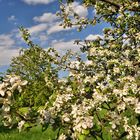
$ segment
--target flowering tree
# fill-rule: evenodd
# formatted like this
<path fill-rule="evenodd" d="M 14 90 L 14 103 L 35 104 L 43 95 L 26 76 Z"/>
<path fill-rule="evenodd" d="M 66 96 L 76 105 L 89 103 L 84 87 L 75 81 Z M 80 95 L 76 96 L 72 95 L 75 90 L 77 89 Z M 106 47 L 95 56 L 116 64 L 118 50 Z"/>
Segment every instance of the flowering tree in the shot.
<path fill-rule="evenodd" d="M 43 110 L 45 103 L 49 100 L 49 97 L 53 94 L 57 94 L 55 93 L 59 90 L 58 77 L 58 72 L 61 68 L 66 62 L 69 57 L 70 57 L 71 53 L 67 52 L 61 59 L 59 55 L 53 48 L 51 48 L 47 50 L 46 51 L 37 45 L 34 44 L 30 39 L 30 35 L 27 29 L 24 29 L 22 26 L 20 29 L 22 36 L 22 37 L 30 48 L 23 50 L 20 51 L 20 55 L 17 57 L 13 58 L 10 67 L 7 72 L 7 75 L 1 77 L 0 88 L 0 101 L 2 112 L 0 112 L 3 120 L 4 126 L 9 126 L 7 127 L 11 128 L 17 124 L 18 124 L 18 126 L 19 130 L 33 127 L 41 123 L 43 127 L 42 128 L 46 128 L 46 122 L 44 126 L 44 118 L 50 120 L 43 114 L 44 112 L 47 116 L 47 112 Z M 21 87 L 24 86 L 24 88 Z M 21 82 L 24 81 L 23 83 Z"/>
<path fill-rule="evenodd" d="M 53 51 L 53 49 L 48 49 L 48 51 L 46 51 L 37 45 L 34 44 L 30 39 L 30 35 L 28 31 L 22 27 L 20 29 L 22 36 L 22 37 L 29 47 L 28 49 L 22 50 L 20 52 L 19 56 L 12 59 L 12 62 L 8 71 L 8 73 L 18 75 L 23 79 L 28 81 L 28 86 L 27 84 L 26 88 L 23 93 L 21 93 L 18 103 L 21 105 L 19 106 L 31 106 L 29 107 L 35 106 L 39 106 L 44 105 L 47 100 L 52 93 L 53 93 L 55 89 L 53 88 L 54 84 L 57 84 L 58 75 L 57 71 L 58 70 L 51 65 L 54 63 L 54 57 L 56 56 L 52 56 L 51 53 L 54 54 Z M 47 80 L 47 84 L 46 82 L 45 80 Z M 47 77 L 46 79 L 44 78 Z"/>
<path fill-rule="evenodd" d="M 51 107 L 48 105 L 47 107 L 52 116 L 55 118 L 55 121 L 61 129 L 59 139 L 102 139 L 106 140 L 117 139 L 134 139 L 138 140 L 140 135 L 140 100 L 139 96 L 140 92 L 140 84 L 139 86 L 140 79 L 139 68 L 140 60 L 140 25 L 139 27 L 140 20 L 139 16 L 140 12 L 139 1 L 121 0 L 114 1 L 110 0 L 96 0 L 92 1 L 86 0 L 82 2 L 86 7 L 93 6 L 96 12 L 94 19 L 80 18 L 76 12 L 72 9 L 71 2 L 75 2 L 74 1 L 68 1 L 67 6 L 65 3 L 61 3 L 61 10 L 58 14 L 63 20 L 62 26 L 67 27 L 71 27 L 77 25 L 80 31 L 89 24 L 94 25 L 103 21 L 110 23 L 111 27 L 103 30 L 104 35 L 95 39 L 94 41 L 86 41 L 81 50 L 87 54 L 87 59 L 86 63 L 80 60 L 73 62 L 67 66 L 71 73 L 61 87 L 62 88 L 56 97 L 56 98 Z"/>
<path fill-rule="evenodd" d="M 102 37 L 98 36 L 94 41 L 84 41 L 80 50 L 86 54 L 87 61 L 83 61 L 79 56 L 75 57 L 75 61 L 71 61 L 67 59 L 69 54 L 64 57 L 53 57 L 53 63 L 59 64 L 58 70 L 63 69 L 69 70 L 69 75 L 64 79 L 58 79 L 54 87 L 56 90 L 49 97 L 45 105 L 41 109 L 37 108 L 37 114 L 34 123 L 40 122 L 46 129 L 50 124 L 54 130 L 58 129 L 58 133 L 56 139 L 63 140 L 71 139 L 74 140 L 84 140 L 88 139 L 97 140 L 116 140 L 120 139 L 139 140 L 140 138 L 140 71 L 140 25 L 139 27 L 140 20 L 139 15 L 140 9 L 138 1 L 124 0 L 92 0 L 94 1 L 84 0 L 82 4 L 88 8 L 92 5 L 96 12 L 94 19 L 81 18 L 74 10 L 71 5 L 74 0 L 68 0 L 67 3 L 61 1 L 61 10 L 58 14 L 63 20 L 62 26 L 67 27 L 78 26 L 79 31 L 86 27 L 89 24 L 94 25 L 103 21 L 110 23 L 110 28 L 104 28 Z M 27 115 L 24 115 L 24 118 L 21 118 L 18 124 L 20 130 L 25 127 L 25 125 L 29 120 L 25 119 Z M 29 111 L 30 121 L 34 119 Z M 27 43 L 32 45 L 31 41 L 27 39 Z M 45 81 L 48 82 L 48 75 L 46 75 Z M 78 40 L 77 44 L 79 44 Z"/>

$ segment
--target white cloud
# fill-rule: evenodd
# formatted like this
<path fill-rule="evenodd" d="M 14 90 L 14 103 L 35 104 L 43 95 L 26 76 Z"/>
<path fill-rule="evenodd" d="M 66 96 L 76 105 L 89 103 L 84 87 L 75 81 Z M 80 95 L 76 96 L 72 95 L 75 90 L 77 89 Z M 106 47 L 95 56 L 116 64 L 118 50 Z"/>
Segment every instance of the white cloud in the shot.
<path fill-rule="evenodd" d="M 15 48 L 16 49 L 12 49 L 12 48 L 15 44 L 15 39 L 14 41 L 11 37 L 11 35 L 9 35 L 1 34 L 0 37 L 0 53 L 1 51 L 0 56 L 0 65 L 8 65 L 9 64 L 11 59 L 13 56 L 17 56 L 18 54 L 19 50 Z"/>
<path fill-rule="evenodd" d="M 71 10 L 71 9 L 81 17 L 86 17 L 88 15 L 88 11 L 87 8 L 81 5 L 77 2 L 73 2 L 73 3 L 69 5 L 66 9 L 67 11 Z"/>
<path fill-rule="evenodd" d="M 62 31 L 66 31 L 71 30 L 75 28 L 74 26 L 70 28 L 69 27 L 65 28 L 63 28 L 63 26 L 58 25 L 61 23 L 59 22 L 55 23 L 54 25 L 50 26 L 50 27 L 47 31 L 48 35 L 53 34 L 51 33 L 56 33 Z"/>
<path fill-rule="evenodd" d="M 37 34 L 40 32 L 47 30 L 48 26 L 46 23 L 43 23 L 36 25 L 29 28 L 28 28 L 30 33 L 34 34 L 32 33 Z"/>
<path fill-rule="evenodd" d="M 44 4 L 48 4 L 56 0 L 24 0 L 22 1 L 30 5 Z"/>
<path fill-rule="evenodd" d="M 12 36 L 8 35 L 3 34 L 1 35 L 0 36 L 0 48 L 5 48 L 5 49 L 10 47 L 14 45 L 15 43 L 15 41 L 10 37 Z"/>
<path fill-rule="evenodd" d="M 48 35 L 42 34 L 39 36 L 40 40 L 41 42 L 42 40 L 42 42 L 47 40 L 47 36 Z"/>
<path fill-rule="evenodd" d="M 95 35 L 91 34 L 87 36 L 86 39 L 87 40 L 95 40 L 100 37 L 101 38 L 103 38 L 103 36 L 99 35 Z"/>
<path fill-rule="evenodd" d="M 39 24 L 31 27 L 30 26 L 29 30 L 31 33 L 35 33 L 39 34 L 38 33 L 46 31 L 48 35 L 52 34 L 53 33 L 58 33 L 58 32 L 71 30 L 76 28 L 76 26 L 74 26 L 70 28 L 69 27 L 65 28 L 64 28 L 61 26 L 60 25 L 61 22 L 59 22 L 59 18 L 60 19 L 57 15 L 56 17 L 56 14 L 50 13 L 44 13 L 40 16 L 36 16 L 32 19 L 36 22 L 39 22 Z M 82 7 L 78 4 L 80 3 L 74 2 L 73 6 L 76 7 L 80 7 L 78 6 Z M 80 8 L 78 8 L 77 11 L 80 10 L 78 11 L 82 13 L 82 10 L 81 12 Z M 86 13 L 85 15 L 85 11 L 82 15 L 84 15 L 84 16 L 88 14 Z"/>
<path fill-rule="evenodd" d="M 48 35 L 52 34 L 53 33 L 57 33 L 61 31 L 66 31 L 71 30 L 76 28 L 76 26 L 71 27 L 63 28 L 63 26 L 60 26 L 60 22 L 56 22 L 58 18 L 57 16 L 51 13 L 44 13 L 42 16 L 38 17 L 34 17 L 35 22 L 36 21 L 43 22 L 47 21 L 45 22 L 50 22 L 49 27 L 47 31 Z M 66 8 L 67 9 L 65 10 L 74 9 L 74 13 L 75 12 L 81 17 L 86 17 L 88 15 L 88 11 L 87 8 L 86 8 L 78 3 L 79 2 L 74 2 Z M 73 18 L 72 21 L 74 20 Z"/>
<path fill-rule="evenodd" d="M 69 11 L 69 10 L 73 9 L 75 13 L 76 13 L 81 17 L 86 17 L 88 15 L 88 11 L 87 8 L 79 4 L 81 3 L 77 2 L 73 2 L 73 3 L 69 5 L 69 6 L 65 9 Z M 58 25 L 57 23 L 56 25 L 51 27 L 48 31 L 48 35 L 49 34 L 57 32 L 71 30 L 76 28 L 76 26 L 71 27 L 73 28 L 68 28 L 68 27 L 64 29 L 63 27 Z M 72 22 L 74 22 L 74 19 L 72 19 Z"/>
<path fill-rule="evenodd" d="M 30 28 L 30 32 L 35 32 L 40 33 L 38 32 L 44 31 L 46 30 L 48 35 L 52 34 L 53 33 L 57 33 L 57 32 L 70 30 L 76 27 L 68 28 L 62 28 L 64 27 L 60 26 L 60 22 L 56 21 L 59 19 L 56 15 L 57 14 L 49 13 L 45 13 L 41 16 L 38 16 L 37 18 L 37 16 L 33 18 L 34 21 L 39 22 L 41 23 L 37 25 Z"/>
<path fill-rule="evenodd" d="M 88 14 L 88 10 L 84 7 L 80 5 L 79 5 L 75 7 L 75 12 L 81 17 L 86 17 Z"/>
<path fill-rule="evenodd" d="M 71 27 L 73 28 L 67 28 L 69 27 L 65 28 L 64 29 L 61 25 L 60 27 L 60 22 L 52 22 L 49 24 L 45 23 L 41 23 L 30 27 L 28 29 L 31 34 L 36 34 L 36 35 L 40 34 L 44 32 L 46 32 L 48 36 L 49 35 L 54 33 L 58 33 L 58 32 L 71 30 L 76 28 L 76 26 Z"/>
<path fill-rule="evenodd" d="M 8 49 L 0 48 L 0 52 L 2 52 L 0 56 L 0 65 L 6 65 L 10 64 L 11 59 L 16 56 L 18 56 L 19 52 L 19 49 Z"/>
<path fill-rule="evenodd" d="M 61 53 L 65 52 L 67 50 L 73 50 L 71 51 L 76 52 L 80 51 L 80 47 L 78 45 L 74 44 L 75 40 L 66 41 L 60 40 L 59 41 L 55 40 L 52 42 L 52 47 L 53 47 L 58 51 Z"/>
<path fill-rule="evenodd" d="M 12 16 L 8 17 L 8 20 L 11 21 L 16 21 L 16 17 L 14 15 L 10 15 Z"/>
<path fill-rule="evenodd" d="M 38 16 L 37 18 L 37 16 L 33 18 L 34 21 L 39 22 L 50 22 L 48 23 L 53 22 L 59 19 L 57 15 L 56 17 L 56 14 L 49 13 L 44 13 L 42 16 Z"/>

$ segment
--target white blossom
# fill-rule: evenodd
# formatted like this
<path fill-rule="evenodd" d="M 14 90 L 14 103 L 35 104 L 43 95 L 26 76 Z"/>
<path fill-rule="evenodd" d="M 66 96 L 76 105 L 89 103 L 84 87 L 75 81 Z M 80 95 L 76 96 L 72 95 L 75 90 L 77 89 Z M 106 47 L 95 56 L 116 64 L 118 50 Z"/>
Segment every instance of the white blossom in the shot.
<path fill-rule="evenodd" d="M 22 129 L 25 123 L 25 121 L 23 120 L 19 122 L 18 125 L 19 132 L 21 132 Z"/>
<path fill-rule="evenodd" d="M 3 96 L 5 95 L 5 91 L 4 90 L 0 90 L 0 95 Z"/>
<path fill-rule="evenodd" d="M 135 112 L 138 114 L 140 114 L 140 102 L 138 102 L 137 104 L 136 102 L 135 108 Z"/>
<path fill-rule="evenodd" d="M 67 136 L 62 133 L 59 137 L 58 140 L 66 140 L 67 137 L 65 137 Z"/>

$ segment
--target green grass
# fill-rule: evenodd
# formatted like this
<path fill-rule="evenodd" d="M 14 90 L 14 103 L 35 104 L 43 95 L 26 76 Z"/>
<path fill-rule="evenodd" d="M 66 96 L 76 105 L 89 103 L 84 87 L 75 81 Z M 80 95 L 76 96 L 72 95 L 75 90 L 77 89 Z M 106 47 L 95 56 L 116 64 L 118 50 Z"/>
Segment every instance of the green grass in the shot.
<path fill-rule="evenodd" d="M 31 131 L 24 131 L 19 133 L 17 129 L 13 129 L 11 130 L 0 128 L 0 140 L 53 140 L 56 136 L 57 134 L 58 133 L 51 130 L 53 129 L 49 128 L 45 131 L 43 133 L 42 130 L 40 126 L 39 126 L 31 129 L 29 130 Z"/>

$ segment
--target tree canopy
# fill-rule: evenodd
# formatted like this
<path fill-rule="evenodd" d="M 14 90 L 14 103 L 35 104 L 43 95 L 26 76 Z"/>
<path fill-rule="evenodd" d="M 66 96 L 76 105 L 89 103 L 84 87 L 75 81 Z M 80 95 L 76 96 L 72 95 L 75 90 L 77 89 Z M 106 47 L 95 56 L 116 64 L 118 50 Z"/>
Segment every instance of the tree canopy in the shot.
<path fill-rule="evenodd" d="M 77 41 L 77 44 L 81 45 L 81 51 L 86 54 L 86 61 L 82 60 L 78 54 L 73 59 L 69 59 L 72 55 L 71 53 L 61 56 L 53 50 L 56 53 L 53 55 L 34 45 L 32 41 L 30 41 L 28 32 L 22 28 L 23 38 L 30 47 L 30 49 L 26 50 L 22 55 L 14 59 L 13 60 L 11 74 L 13 73 L 21 76 L 6 76 L 2 84 L 0 84 L 0 91 L 3 115 L 5 125 L 10 126 L 13 114 L 11 111 L 16 105 L 15 99 L 19 100 L 19 98 L 10 98 L 17 96 L 17 93 L 27 93 L 36 90 L 30 94 L 33 96 L 37 94 L 33 93 L 39 88 L 39 90 L 48 95 L 48 89 L 46 90 L 40 89 L 47 86 L 51 91 L 46 101 L 45 105 L 34 110 L 28 102 L 27 106 L 28 110 L 19 107 L 16 114 L 18 110 L 18 115 L 15 115 L 17 119 L 18 127 L 20 131 L 25 128 L 32 127 L 38 123 L 42 124 L 44 130 L 50 126 L 54 130 L 58 130 L 57 136 L 53 139 L 64 140 L 84 140 L 88 139 L 97 140 L 116 140 L 120 139 L 136 140 L 140 140 L 140 23 L 140 5 L 138 1 L 126 0 L 84 0 L 80 3 L 87 8 L 93 7 L 95 12 L 94 18 L 92 19 L 81 17 L 76 13 L 71 4 L 76 0 L 70 0 L 64 1 L 60 0 L 60 11 L 56 14 L 62 18 L 62 22 L 61 26 L 65 28 L 74 26 L 78 26 L 79 32 L 90 25 L 94 26 L 98 23 L 106 22 L 110 24 L 110 27 L 104 28 L 103 31 L 103 35 L 89 41 L 85 40 L 82 44 Z M 69 75 L 63 79 L 57 77 L 57 72 L 63 69 L 69 70 Z M 19 78 L 23 78 L 23 81 Z"/>

